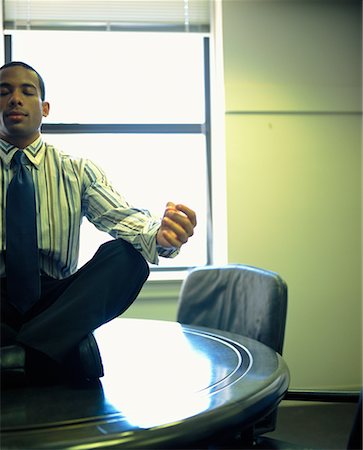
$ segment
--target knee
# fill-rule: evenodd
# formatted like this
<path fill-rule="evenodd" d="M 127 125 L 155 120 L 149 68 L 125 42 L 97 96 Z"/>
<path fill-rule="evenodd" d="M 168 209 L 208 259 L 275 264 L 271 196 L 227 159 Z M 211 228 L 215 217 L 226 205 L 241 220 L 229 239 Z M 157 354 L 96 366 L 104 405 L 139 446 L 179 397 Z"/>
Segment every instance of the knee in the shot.
<path fill-rule="evenodd" d="M 145 259 L 140 252 L 135 249 L 133 245 L 121 239 L 117 239 L 104 243 L 98 251 L 108 253 L 108 259 L 111 259 L 113 267 L 118 271 L 121 269 L 124 273 L 126 272 L 132 274 L 133 276 L 137 275 L 141 282 L 145 282 L 149 275 L 150 271 L 149 266 Z"/>

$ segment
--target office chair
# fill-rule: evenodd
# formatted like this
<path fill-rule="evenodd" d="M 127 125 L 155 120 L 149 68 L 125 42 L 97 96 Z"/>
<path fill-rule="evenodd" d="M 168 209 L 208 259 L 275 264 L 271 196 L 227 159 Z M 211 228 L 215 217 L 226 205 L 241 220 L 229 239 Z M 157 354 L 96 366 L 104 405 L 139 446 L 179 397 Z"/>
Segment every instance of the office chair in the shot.
<path fill-rule="evenodd" d="M 209 327 L 239 334 L 260 341 L 282 355 L 287 311 L 287 285 L 277 273 L 246 265 L 235 264 L 220 266 L 209 266 L 193 269 L 187 276 L 182 284 L 177 311 L 177 321 L 186 324 Z M 253 437 L 274 430 L 276 425 L 277 409 L 255 425 L 252 431 Z"/>

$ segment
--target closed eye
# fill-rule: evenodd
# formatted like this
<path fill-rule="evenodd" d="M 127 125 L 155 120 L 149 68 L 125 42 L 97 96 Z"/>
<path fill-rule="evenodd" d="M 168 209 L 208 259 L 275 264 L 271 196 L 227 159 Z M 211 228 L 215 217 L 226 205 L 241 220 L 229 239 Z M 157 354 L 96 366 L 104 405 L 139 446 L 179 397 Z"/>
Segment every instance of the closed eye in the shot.
<path fill-rule="evenodd" d="M 9 88 L 3 87 L 1 87 L 0 90 L 0 96 L 4 96 L 9 94 L 10 92 Z"/>
<path fill-rule="evenodd" d="M 25 89 L 24 87 L 23 93 L 28 96 L 31 96 L 36 95 L 36 90 L 32 87 L 26 87 Z"/>
<path fill-rule="evenodd" d="M 25 84 L 21 86 L 21 93 L 27 96 L 32 96 L 37 95 L 37 90 L 35 86 L 31 84 Z M 5 84 L 0 85 L 0 96 L 5 96 L 10 94 L 15 90 L 16 90 L 13 86 L 3 83 Z"/>

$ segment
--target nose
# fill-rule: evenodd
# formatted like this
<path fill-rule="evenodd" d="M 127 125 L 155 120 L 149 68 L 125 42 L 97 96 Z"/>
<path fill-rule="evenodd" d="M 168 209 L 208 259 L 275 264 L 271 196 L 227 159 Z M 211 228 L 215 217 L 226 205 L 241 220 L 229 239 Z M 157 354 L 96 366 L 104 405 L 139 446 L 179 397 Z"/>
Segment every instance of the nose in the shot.
<path fill-rule="evenodd" d="M 21 92 L 16 89 L 15 89 L 9 98 L 9 103 L 11 106 L 16 105 L 21 105 L 23 102 L 23 97 L 21 93 Z"/>

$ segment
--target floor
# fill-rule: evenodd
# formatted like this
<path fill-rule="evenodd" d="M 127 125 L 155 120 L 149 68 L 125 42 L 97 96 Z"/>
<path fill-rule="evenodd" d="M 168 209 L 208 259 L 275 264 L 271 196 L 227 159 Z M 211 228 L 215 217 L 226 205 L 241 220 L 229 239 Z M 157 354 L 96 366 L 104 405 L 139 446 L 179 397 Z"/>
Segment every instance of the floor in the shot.
<path fill-rule="evenodd" d="M 278 412 L 276 431 L 265 435 L 266 438 L 277 440 L 278 448 L 322 449 L 327 450 L 339 450 L 346 449 L 351 428 L 354 421 L 357 405 L 356 403 L 307 402 L 305 401 L 294 401 L 286 400 L 281 403 Z M 266 442 L 270 442 L 271 448 L 275 448 L 273 442 L 266 440 Z"/>

